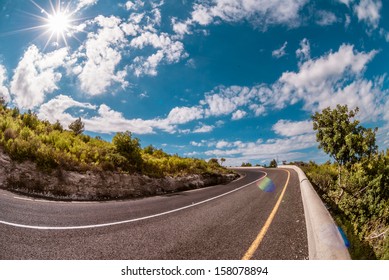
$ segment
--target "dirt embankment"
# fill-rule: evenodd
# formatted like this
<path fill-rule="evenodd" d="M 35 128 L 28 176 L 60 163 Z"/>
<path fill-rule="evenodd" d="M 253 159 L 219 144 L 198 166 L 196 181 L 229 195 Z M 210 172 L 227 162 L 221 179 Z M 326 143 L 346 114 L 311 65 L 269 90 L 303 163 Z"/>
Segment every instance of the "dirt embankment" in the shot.
<path fill-rule="evenodd" d="M 149 196 L 186 190 L 200 188 L 208 186 L 227 183 L 237 178 L 237 174 L 219 175 L 214 174 L 192 175 L 181 177 L 151 178 L 147 176 L 135 174 L 125 174 L 113 172 L 90 172 L 82 173 L 60 170 L 60 169 L 49 172 L 45 172 L 38 169 L 33 163 L 29 162 L 17 163 L 11 160 L 0 148 L 0 188 L 29 195 L 62 200 L 104 200 L 134 198 Z"/>

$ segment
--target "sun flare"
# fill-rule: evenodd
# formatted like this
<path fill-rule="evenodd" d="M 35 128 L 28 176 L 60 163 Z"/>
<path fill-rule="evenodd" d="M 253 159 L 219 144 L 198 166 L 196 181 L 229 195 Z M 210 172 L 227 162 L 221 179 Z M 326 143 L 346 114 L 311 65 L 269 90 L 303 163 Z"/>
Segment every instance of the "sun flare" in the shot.
<path fill-rule="evenodd" d="M 43 24 L 30 29 L 40 28 L 45 30 L 40 36 L 44 35 L 49 36 L 46 43 L 45 48 L 49 45 L 56 46 L 63 44 L 68 45 L 67 38 L 71 37 L 76 38 L 74 35 L 75 25 L 74 25 L 77 20 L 74 16 L 77 11 L 75 7 L 73 10 L 70 6 L 71 2 L 69 1 L 67 5 L 65 5 L 59 0 L 57 0 L 54 4 L 52 0 L 49 0 L 49 2 L 51 9 L 46 9 L 39 5 L 33 0 L 29 0 L 41 11 L 41 15 L 34 16 L 39 19 Z"/>
<path fill-rule="evenodd" d="M 69 30 L 71 19 L 70 21 L 70 16 L 62 12 L 58 12 L 58 13 L 50 15 L 49 15 L 47 19 L 48 23 L 47 25 L 50 31 L 53 33 L 61 36 Z"/>

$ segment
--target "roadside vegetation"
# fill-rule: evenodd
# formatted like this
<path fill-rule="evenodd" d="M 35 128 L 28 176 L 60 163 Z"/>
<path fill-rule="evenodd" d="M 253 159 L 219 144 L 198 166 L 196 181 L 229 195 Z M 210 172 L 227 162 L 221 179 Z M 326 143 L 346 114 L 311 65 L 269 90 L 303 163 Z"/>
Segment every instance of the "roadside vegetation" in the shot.
<path fill-rule="evenodd" d="M 328 108 L 312 116 L 314 127 L 319 145 L 323 150 L 333 158 L 334 163 L 328 162 L 319 166 L 313 162 L 301 166 L 332 213 L 336 221 L 344 230 L 350 242 L 350 253 L 354 259 L 389 259 L 389 150 L 378 152 L 375 142 L 375 136 L 377 129 L 367 129 L 359 125 L 359 121 L 354 118 L 359 110 L 348 110 L 347 106 L 339 106 L 335 109 Z"/>
<path fill-rule="evenodd" d="M 66 130 L 58 121 L 53 124 L 47 121 L 39 120 L 36 114 L 30 111 L 22 114 L 17 108 L 8 109 L 4 101 L 0 97 L 0 147 L 14 160 L 19 162 L 28 161 L 35 162 L 40 169 L 49 171 L 55 169 L 83 172 L 90 171 L 110 171 L 126 173 L 136 173 L 158 178 L 169 176 L 183 176 L 191 174 L 225 174 L 231 172 L 219 165 L 217 160 L 206 161 L 200 159 L 179 157 L 178 155 L 170 155 L 150 145 L 142 149 L 139 138 L 134 138 L 130 131 L 117 133 L 110 142 L 105 141 L 98 137 L 91 137 L 83 133 L 84 125 L 81 119 L 76 119 Z"/>

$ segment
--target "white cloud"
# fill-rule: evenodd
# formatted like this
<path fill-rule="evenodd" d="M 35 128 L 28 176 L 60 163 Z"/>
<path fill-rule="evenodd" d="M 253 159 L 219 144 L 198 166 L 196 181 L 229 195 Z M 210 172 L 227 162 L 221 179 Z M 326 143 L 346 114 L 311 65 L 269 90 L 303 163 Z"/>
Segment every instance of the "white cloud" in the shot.
<path fill-rule="evenodd" d="M 172 23 L 173 31 L 181 37 L 186 34 L 191 34 L 190 25 L 191 27 L 192 22 L 191 20 L 187 20 L 184 22 L 177 21 L 177 19 L 176 18 L 172 18 Z"/>
<path fill-rule="evenodd" d="M 172 21 L 173 29 L 179 36 L 191 33 L 190 28 L 197 24 L 204 26 L 214 23 L 220 20 L 231 22 L 247 21 L 257 28 L 265 30 L 270 26 L 279 24 L 291 27 L 299 26 L 300 22 L 299 12 L 309 0 L 206 0 L 193 4 L 193 10 L 189 18 L 182 22 Z"/>
<path fill-rule="evenodd" d="M 52 122 L 59 120 L 65 127 L 77 118 L 66 112 L 67 109 L 76 107 L 89 109 L 95 111 L 98 115 L 88 118 L 83 118 L 82 120 L 85 124 L 85 130 L 101 133 L 107 133 L 120 132 L 128 130 L 137 134 L 149 134 L 154 133 L 155 128 L 170 132 L 174 129 L 166 120 L 156 119 L 151 120 L 133 119 L 127 119 L 119 112 L 113 110 L 105 104 L 103 104 L 98 107 L 89 103 L 84 103 L 73 100 L 71 97 L 63 95 L 59 95 L 41 106 L 39 110 L 38 115 L 40 118 L 48 120 Z"/>
<path fill-rule="evenodd" d="M 252 104 L 250 105 L 249 106 L 249 107 L 254 113 L 256 117 L 263 115 L 267 114 L 266 113 L 266 111 L 265 106 L 258 104 Z"/>
<path fill-rule="evenodd" d="M 68 96 L 63 95 L 59 95 L 41 106 L 39 110 L 39 117 L 54 122 L 58 120 L 66 126 L 77 118 L 65 111 L 71 108 L 84 108 L 92 110 L 97 115 L 87 118 L 82 118 L 85 124 L 86 130 L 101 133 L 111 133 L 129 130 L 137 134 L 150 134 L 155 133 L 155 128 L 169 133 L 186 133 L 186 130 L 177 130 L 176 125 L 189 123 L 194 120 L 202 118 L 203 110 L 198 107 L 176 107 L 171 110 L 167 118 L 156 118 L 148 120 L 138 119 L 126 119 L 121 112 L 114 111 L 105 104 L 98 106 L 87 103 L 78 102 Z M 193 133 L 203 133 L 212 131 L 214 127 L 202 124 L 194 129 Z"/>
<path fill-rule="evenodd" d="M 246 112 L 242 110 L 238 110 L 232 114 L 232 118 L 230 119 L 235 120 L 239 120 L 243 118 L 247 115 L 247 112 Z"/>
<path fill-rule="evenodd" d="M 355 0 L 337 0 L 340 2 L 348 6 L 351 5 L 349 4 Z"/>
<path fill-rule="evenodd" d="M 6 102 L 8 102 L 10 101 L 10 97 L 8 88 L 5 85 L 5 81 L 6 83 L 7 77 L 6 70 L 4 66 L 0 64 L 0 97 L 3 97 Z"/>
<path fill-rule="evenodd" d="M 365 119 L 373 119 L 382 113 L 379 105 L 384 95 L 380 92 L 378 83 L 373 83 L 360 78 L 368 62 L 370 62 L 376 54 L 376 50 L 368 53 L 355 51 L 353 46 L 349 45 L 342 45 L 337 52 L 332 52 L 315 60 L 309 60 L 300 65 L 298 72 L 287 72 L 283 73 L 278 82 L 274 86 L 273 92 L 279 95 L 278 100 L 280 107 L 284 107 L 287 102 L 293 104 L 300 100 L 304 100 L 304 109 L 312 111 L 321 110 L 328 106 L 333 106 L 337 104 L 347 104 L 352 107 L 359 106 L 361 110 L 361 117 Z"/>
<path fill-rule="evenodd" d="M 94 106 L 89 103 L 83 103 L 75 101 L 71 97 L 63 95 L 59 95 L 57 96 L 41 106 L 38 112 L 38 117 L 42 119 L 50 121 L 52 123 L 56 122 L 58 119 L 63 125 L 68 126 L 71 122 L 75 120 L 76 118 L 72 116 L 68 113 L 65 113 L 66 110 L 73 107 L 82 108 L 92 109 L 96 109 L 96 106 Z"/>
<path fill-rule="evenodd" d="M 140 0 L 136 0 L 134 1 L 127 1 L 124 5 L 124 6 L 126 9 L 127 10 L 138 10 L 140 8 L 144 7 L 144 2 Z"/>
<path fill-rule="evenodd" d="M 382 7 L 382 3 L 381 0 L 360 0 L 359 4 L 355 6 L 354 5 L 354 10 L 360 22 L 361 21 L 365 21 L 370 27 L 374 28 L 378 27 L 378 25 L 380 18 L 380 11 Z"/>
<path fill-rule="evenodd" d="M 210 16 L 221 18 L 222 20 L 235 22 L 243 20 L 247 20 L 260 27 L 264 28 L 268 25 L 277 24 L 284 24 L 289 26 L 293 26 L 297 24 L 299 20 L 299 10 L 308 2 L 304 0 L 238 0 L 240 1 L 232 0 L 217 0 L 212 1 L 215 5 L 208 8 Z M 208 20 L 204 20 L 205 23 Z"/>
<path fill-rule="evenodd" d="M 338 19 L 334 13 L 327 11 L 318 11 L 316 17 L 317 15 L 316 22 L 317 24 L 323 26 L 328 26 L 338 22 Z"/>
<path fill-rule="evenodd" d="M 212 131 L 215 127 L 211 125 L 209 125 L 201 124 L 200 126 L 196 127 L 193 131 L 193 133 L 207 133 Z"/>
<path fill-rule="evenodd" d="M 81 72 L 78 76 L 80 81 L 81 89 L 89 95 L 100 95 L 106 92 L 109 87 L 116 83 L 120 84 L 124 88 L 129 85 L 125 80 L 126 72 L 122 70 L 118 72 L 117 68 L 122 58 L 121 51 L 122 43 L 123 45 L 126 41 L 124 33 L 119 26 L 122 21 L 118 18 L 113 16 L 109 17 L 99 16 L 92 21 L 100 27 L 97 33 L 89 33 L 88 38 L 84 45 L 81 48 L 78 57 L 87 59 L 82 62 L 82 70 L 77 66 L 77 72 Z"/>
<path fill-rule="evenodd" d="M 66 60 L 68 53 L 68 49 L 64 48 L 45 54 L 41 53 L 34 44 L 27 49 L 14 72 L 14 73 L 11 83 L 11 92 L 17 105 L 22 108 L 31 109 L 43 103 L 46 95 L 58 89 L 57 83 L 61 80 L 62 74 L 56 70 L 61 67 L 65 66 Z"/>
<path fill-rule="evenodd" d="M 139 49 L 143 49 L 148 46 L 152 46 L 154 48 L 158 51 L 146 58 L 144 57 L 136 57 L 132 66 L 135 75 L 138 76 L 144 75 L 149 75 L 153 76 L 157 75 L 157 68 L 163 61 L 169 64 L 178 62 L 183 58 L 187 56 L 182 42 L 173 40 L 168 33 L 163 33 L 159 35 L 152 32 L 146 31 L 131 40 L 130 45 L 131 47 Z"/>
<path fill-rule="evenodd" d="M 202 108 L 198 107 L 174 107 L 170 112 L 167 118 L 167 121 L 171 124 L 184 124 L 197 119 L 202 119 L 204 113 Z"/>
<path fill-rule="evenodd" d="M 309 43 L 308 39 L 304 38 L 300 43 L 300 48 L 296 50 L 296 55 L 300 62 L 300 63 L 309 59 L 310 59 L 310 41 Z"/>
<path fill-rule="evenodd" d="M 99 0 L 78 0 L 77 6 L 75 12 L 76 10 L 76 12 L 80 10 L 88 7 L 91 6 L 95 5 L 98 1 Z"/>
<path fill-rule="evenodd" d="M 311 121 L 301 121 L 295 122 L 287 120 L 280 120 L 275 124 L 273 125 L 272 130 L 279 135 L 284 136 L 290 137 L 304 134 L 313 133 L 313 126 Z"/>
<path fill-rule="evenodd" d="M 344 24 L 346 29 L 350 26 L 351 22 L 351 17 L 349 15 L 345 15 L 345 23 Z"/>
<path fill-rule="evenodd" d="M 317 142 L 315 140 L 315 134 L 306 134 L 302 135 L 299 135 L 283 138 L 270 139 L 264 143 L 260 138 L 255 142 L 240 142 L 238 147 L 235 143 L 231 142 L 223 143 L 222 148 L 218 148 L 213 150 L 209 150 L 204 153 L 207 156 L 227 157 L 230 156 L 238 157 L 253 160 L 257 160 L 265 158 L 274 158 L 278 155 L 283 155 L 309 148 L 317 146 Z"/>
<path fill-rule="evenodd" d="M 218 149 L 222 149 L 224 148 L 233 146 L 234 145 L 224 140 L 222 140 L 217 142 L 215 147 Z"/>
<path fill-rule="evenodd" d="M 286 55 L 286 51 L 285 50 L 287 46 L 288 42 L 285 42 L 280 48 L 272 51 L 272 56 L 276 58 L 280 58 Z"/>
<path fill-rule="evenodd" d="M 198 23 L 201 25 L 206 25 L 210 24 L 213 20 L 214 14 L 213 16 L 213 12 L 210 8 L 200 4 L 195 4 L 193 7 L 193 11 L 191 15 L 193 21 Z"/>
<path fill-rule="evenodd" d="M 190 144 L 191 145 L 196 147 L 200 147 L 204 146 L 204 143 L 202 142 L 191 141 Z"/>

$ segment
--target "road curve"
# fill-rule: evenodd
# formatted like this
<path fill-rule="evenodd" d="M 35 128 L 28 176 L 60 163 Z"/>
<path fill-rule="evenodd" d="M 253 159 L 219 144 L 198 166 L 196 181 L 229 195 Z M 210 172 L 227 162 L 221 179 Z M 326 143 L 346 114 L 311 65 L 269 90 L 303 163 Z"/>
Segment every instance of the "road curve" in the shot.
<path fill-rule="evenodd" d="M 295 172 L 279 169 L 260 169 L 238 169 L 243 177 L 229 184 L 167 195 L 127 201 L 82 203 L 58 202 L 31 199 L 0 190 L 0 259 L 243 259 L 306 259 L 308 255 L 306 228 L 298 178 Z M 266 183 L 275 187 L 266 189 Z"/>

